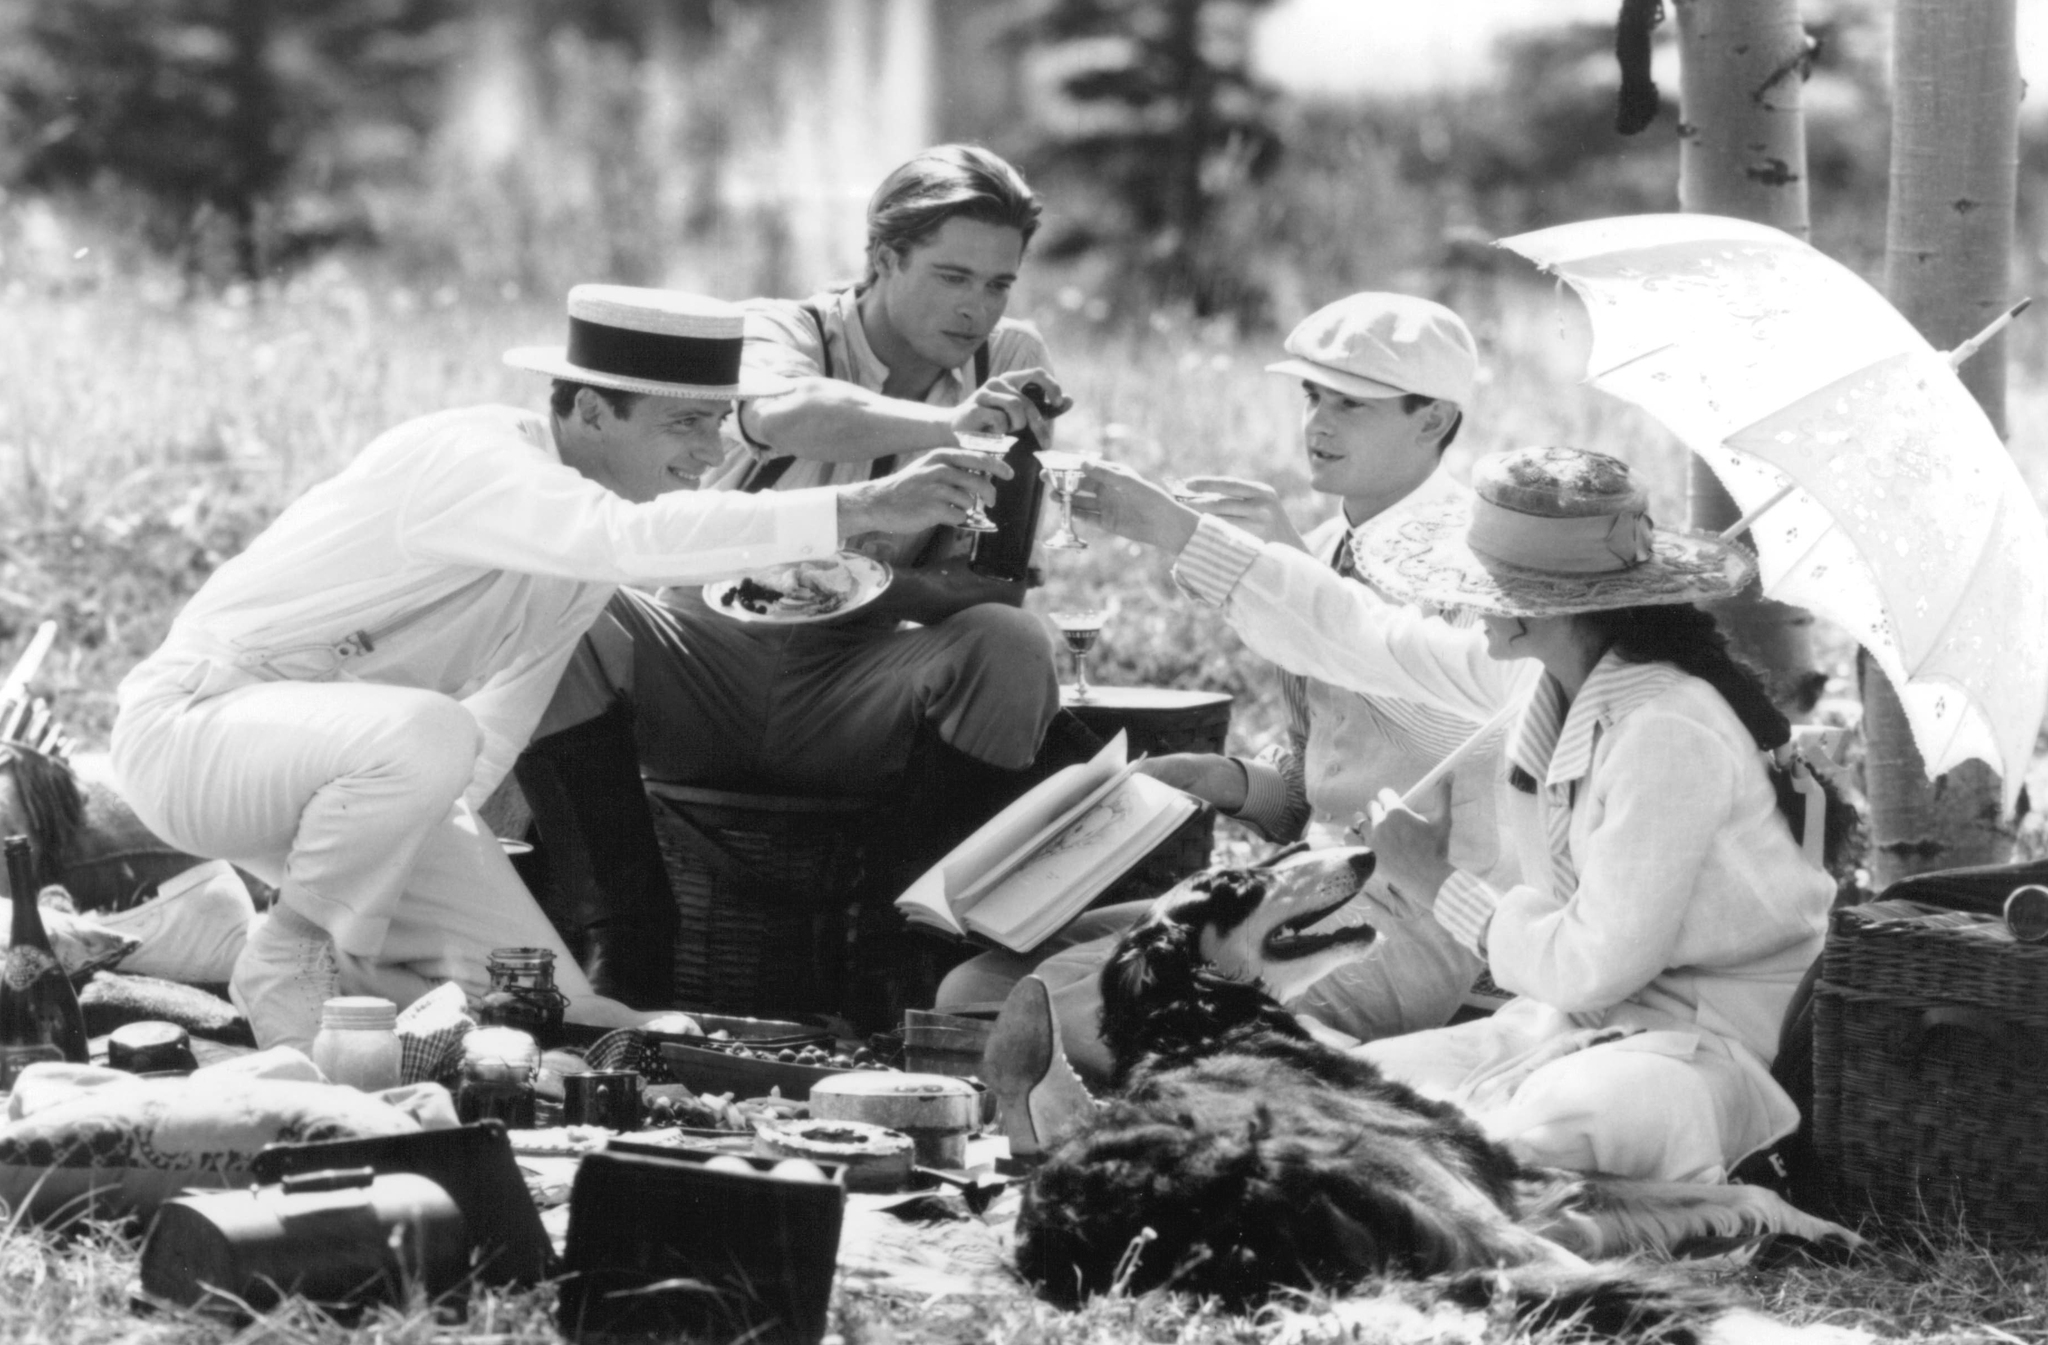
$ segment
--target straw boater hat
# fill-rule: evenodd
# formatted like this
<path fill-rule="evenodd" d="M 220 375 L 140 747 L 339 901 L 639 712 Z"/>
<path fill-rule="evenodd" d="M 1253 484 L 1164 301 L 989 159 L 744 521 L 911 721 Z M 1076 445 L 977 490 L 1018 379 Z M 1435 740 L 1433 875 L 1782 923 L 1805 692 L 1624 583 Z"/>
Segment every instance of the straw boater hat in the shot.
<path fill-rule="evenodd" d="M 504 353 L 505 363 L 565 380 L 648 395 L 715 400 L 772 396 L 791 387 L 787 379 L 742 370 L 743 311 L 732 303 L 678 291 L 585 283 L 570 289 L 567 301 L 569 332 L 566 347 L 520 347 Z"/>
<path fill-rule="evenodd" d="M 1627 464 L 1607 455 L 1563 447 L 1516 449 L 1482 458 L 1472 469 L 1472 498 L 1430 509 L 1386 512 L 1359 529 L 1352 542 L 1361 573 L 1395 600 L 1469 609 L 1484 615 L 1542 617 L 1635 606 L 1717 600 L 1736 594 L 1754 575 L 1755 563 L 1743 549 L 1716 537 L 1656 528 L 1642 492 L 1630 479 Z"/>

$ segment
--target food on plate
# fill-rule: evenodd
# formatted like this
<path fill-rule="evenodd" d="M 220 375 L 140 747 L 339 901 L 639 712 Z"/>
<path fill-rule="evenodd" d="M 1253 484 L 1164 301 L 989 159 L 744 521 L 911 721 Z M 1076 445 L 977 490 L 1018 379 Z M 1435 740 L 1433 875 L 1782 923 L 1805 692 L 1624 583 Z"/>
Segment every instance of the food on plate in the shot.
<path fill-rule="evenodd" d="M 702 1049 L 714 1050 L 733 1057 L 840 1070 L 882 1070 L 890 1068 L 867 1047 L 860 1047 L 849 1052 L 844 1049 L 830 1050 L 815 1046 L 790 1047 L 750 1046 L 745 1041 L 736 1041 L 721 1032 L 714 1032 L 695 1045 Z"/>
<path fill-rule="evenodd" d="M 722 594 L 720 601 L 727 606 L 735 605 L 758 615 L 784 617 L 813 617 L 827 615 L 846 605 L 857 589 L 857 580 L 843 559 L 837 558 L 799 561 L 776 566 L 745 578 Z"/>

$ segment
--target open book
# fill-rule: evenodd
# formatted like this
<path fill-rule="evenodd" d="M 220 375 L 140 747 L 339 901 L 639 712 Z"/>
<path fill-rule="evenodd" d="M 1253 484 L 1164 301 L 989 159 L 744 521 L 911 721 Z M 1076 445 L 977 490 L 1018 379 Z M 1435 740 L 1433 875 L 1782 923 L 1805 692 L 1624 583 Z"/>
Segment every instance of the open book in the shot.
<path fill-rule="evenodd" d="M 1126 736 L 1120 733 L 1088 762 L 1062 769 L 1009 805 L 918 879 L 895 901 L 907 918 L 953 935 L 977 937 L 1017 952 L 1028 951 L 1060 928 L 1176 830 L 1200 805 L 1193 797 L 1138 772 L 1127 758 Z"/>

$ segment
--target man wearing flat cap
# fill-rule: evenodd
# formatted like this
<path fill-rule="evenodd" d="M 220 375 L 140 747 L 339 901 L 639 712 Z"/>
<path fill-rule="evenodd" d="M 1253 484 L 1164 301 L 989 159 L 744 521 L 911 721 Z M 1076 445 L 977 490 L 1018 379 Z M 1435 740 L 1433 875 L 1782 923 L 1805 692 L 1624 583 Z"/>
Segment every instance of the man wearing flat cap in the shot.
<path fill-rule="evenodd" d="M 1401 294 L 1365 292 L 1328 304 L 1294 327 L 1272 372 L 1301 381 L 1302 436 L 1312 488 L 1341 502 L 1340 512 L 1302 538 L 1270 485 L 1231 477 L 1187 479 L 1185 504 L 1112 463 L 1091 467 L 1091 493 L 1076 508 L 1123 535 L 1177 552 L 1176 578 L 1197 597 L 1235 560 L 1205 545 L 1204 514 L 1229 521 L 1254 537 L 1302 548 L 1358 583 L 1350 543 L 1355 530 L 1384 513 L 1427 507 L 1461 492 L 1440 463 L 1460 427 L 1477 375 L 1476 345 L 1464 322 L 1442 305 Z M 1182 753 L 1151 759 L 1139 768 L 1204 799 L 1273 842 L 1357 843 L 1345 830 L 1386 787 L 1404 791 L 1472 733 L 1477 723 L 1414 703 L 1360 695 L 1287 671 L 1280 682 L 1288 714 L 1288 742 L 1254 758 Z M 1350 911 L 1382 932 L 1383 954 L 1333 973 L 1289 1008 L 1365 1041 L 1440 1025 L 1457 1010 L 1482 965 L 1433 921 L 1401 917 L 1375 878 Z M 1108 1063 L 1090 1024 L 1098 1001 L 1092 977 L 1112 937 L 1136 912 L 1113 907 L 1085 915 L 1058 938 L 1069 946 L 1038 966 L 1069 1054 L 1092 1077 Z M 1512 862 L 1497 843 L 1490 776 L 1498 751 L 1454 773 L 1441 808 L 1455 816 L 1452 846 L 1473 871 L 1494 873 Z M 957 970 L 942 990 L 941 1005 L 997 998 L 1024 968 L 1011 956 L 991 952 Z M 1446 620 L 1469 625 L 1465 613 L 1439 612 Z"/>
<path fill-rule="evenodd" d="M 325 999 L 338 994 L 380 995 L 403 1006 L 445 980 L 480 995 L 490 948 L 520 944 L 553 949 L 570 1021 L 623 1026 L 642 1016 L 594 991 L 476 813 L 524 747 L 577 643 L 620 584 L 698 583 L 781 562 L 833 556 L 844 535 L 954 521 L 993 484 L 962 469 L 967 455 L 938 453 L 883 481 L 767 495 L 685 493 L 722 455 L 719 428 L 736 400 L 780 392 L 781 381 L 741 376 L 742 312 L 727 303 L 671 291 L 581 285 L 569 293 L 567 347 L 508 351 L 507 362 L 554 378 L 549 415 L 489 405 L 427 415 L 383 433 L 338 474 L 297 499 L 245 552 L 218 569 L 179 615 L 161 648 L 124 679 L 112 744 L 114 764 L 136 813 L 159 835 L 195 854 L 232 861 L 279 887 L 278 900 L 237 959 L 229 987 L 261 1045 L 309 1045 Z"/>

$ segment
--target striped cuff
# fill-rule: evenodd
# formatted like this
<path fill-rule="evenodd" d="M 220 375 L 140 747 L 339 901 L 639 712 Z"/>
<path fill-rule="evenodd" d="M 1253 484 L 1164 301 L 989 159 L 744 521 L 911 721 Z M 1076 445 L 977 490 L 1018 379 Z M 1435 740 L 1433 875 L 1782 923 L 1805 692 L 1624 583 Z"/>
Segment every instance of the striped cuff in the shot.
<path fill-rule="evenodd" d="M 1182 589 L 1196 599 L 1211 606 L 1221 607 L 1261 550 L 1261 544 L 1249 534 L 1211 515 L 1204 514 L 1200 519 L 1195 532 L 1174 562 L 1173 576 Z"/>
<path fill-rule="evenodd" d="M 1230 816 L 1251 826 L 1269 839 L 1276 837 L 1283 826 L 1288 806 L 1288 793 L 1285 780 L 1280 771 L 1266 762 L 1250 759 L 1232 758 L 1246 773 L 1246 794 L 1242 806 Z"/>
<path fill-rule="evenodd" d="M 1433 911 L 1436 921 L 1461 944 L 1478 956 L 1484 959 L 1487 932 L 1500 895 L 1481 878 L 1459 869 L 1446 879 L 1438 892 Z"/>

